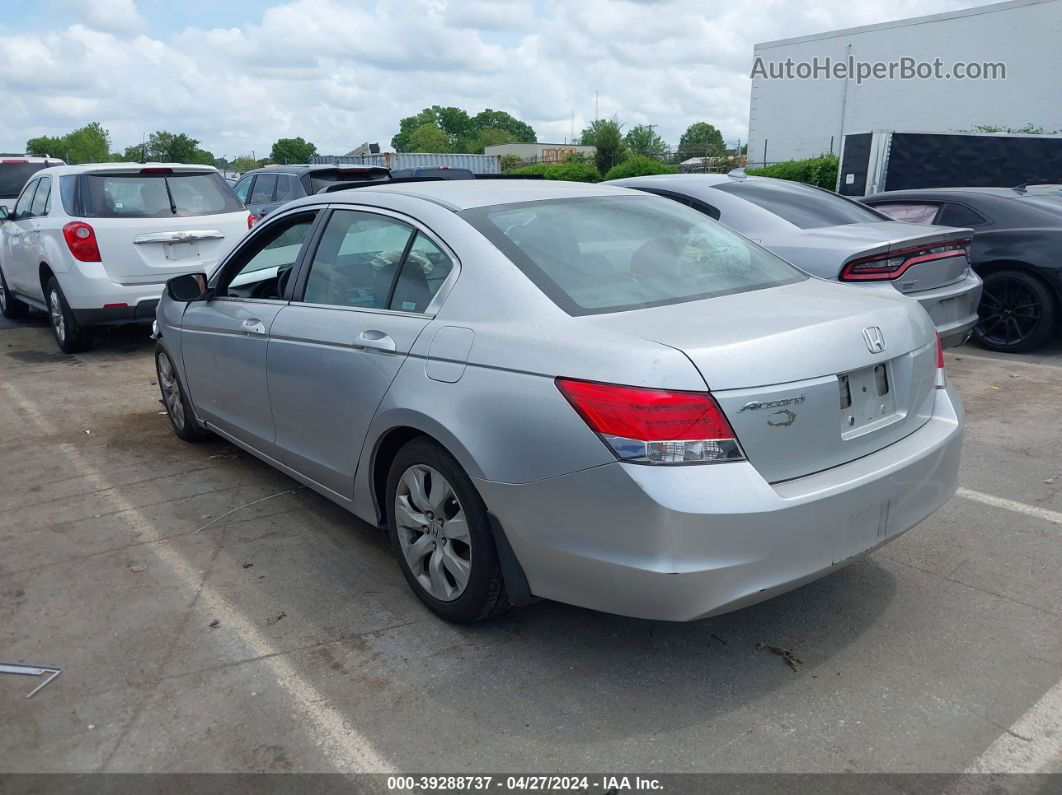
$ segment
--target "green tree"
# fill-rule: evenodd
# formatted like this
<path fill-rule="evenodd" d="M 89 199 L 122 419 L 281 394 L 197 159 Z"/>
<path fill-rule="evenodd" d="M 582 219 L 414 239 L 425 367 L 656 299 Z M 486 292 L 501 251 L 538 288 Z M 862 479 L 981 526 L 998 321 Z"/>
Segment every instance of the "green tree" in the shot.
<path fill-rule="evenodd" d="M 668 147 L 661 137 L 654 132 L 651 125 L 636 125 L 629 130 L 624 137 L 625 144 L 633 154 L 662 159 Z"/>
<path fill-rule="evenodd" d="M 705 122 L 697 122 L 690 125 L 682 136 L 678 146 L 679 159 L 687 159 L 692 157 L 725 156 L 726 148 L 721 132 L 712 124 Z"/>
<path fill-rule="evenodd" d="M 563 163 L 536 163 L 509 171 L 508 173 L 517 176 L 540 176 L 544 179 L 595 183 L 601 181 L 602 177 L 596 166 L 589 163 L 572 161 Z"/>
<path fill-rule="evenodd" d="M 415 152 L 450 152 L 452 149 L 450 140 L 445 131 L 436 124 L 426 123 L 412 131 L 408 138 L 406 151 Z"/>
<path fill-rule="evenodd" d="M 591 145 L 595 147 L 595 163 L 599 172 L 603 174 L 616 165 L 622 162 L 628 154 L 622 133 L 622 126 L 616 119 L 597 119 L 581 132 L 581 144 L 586 145 Z"/>
<path fill-rule="evenodd" d="M 654 158 L 638 154 L 634 154 L 609 170 L 605 175 L 605 180 L 610 180 L 656 174 L 677 173 L 677 168 Z"/>
<path fill-rule="evenodd" d="M 212 165 L 215 159 L 213 154 L 198 147 L 199 141 L 182 132 L 176 134 L 161 130 L 149 135 L 146 144 L 146 160 L 161 162 L 190 163 Z"/>
<path fill-rule="evenodd" d="M 237 157 L 231 162 L 230 166 L 232 170 L 238 173 L 242 173 L 254 169 L 258 167 L 258 163 L 250 155 L 242 155 Z"/>
<path fill-rule="evenodd" d="M 424 109 L 419 113 L 399 120 L 399 131 L 392 139 L 391 143 L 395 150 L 401 152 L 418 151 L 410 141 L 414 133 L 426 125 L 431 125 L 443 131 L 447 141 L 447 148 L 431 151 L 481 152 L 485 146 L 514 141 L 534 142 L 536 138 L 533 128 L 503 111 L 485 109 L 472 117 L 462 109 L 450 106 L 446 107 L 436 105 Z"/>
<path fill-rule="evenodd" d="M 279 139 L 273 144 L 270 157 L 273 162 L 281 164 L 308 164 L 313 156 L 317 154 L 316 146 L 300 137 Z"/>
<path fill-rule="evenodd" d="M 765 176 L 795 181 L 818 186 L 833 191 L 836 187 L 839 165 L 838 156 L 833 154 L 823 154 L 818 157 L 801 160 L 788 161 L 759 168 L 746 168 L 744 173 L 756 176 Z"/>
<path fill-rule="evenodd" d="M 41 157 L 48 156 L 64 160 L 67 160 L 67 148 L 66 143 L 63 138 L 50 136 L 41 136 L 28 140 L 26 146 L 26 153 L 33 156 Z"/>

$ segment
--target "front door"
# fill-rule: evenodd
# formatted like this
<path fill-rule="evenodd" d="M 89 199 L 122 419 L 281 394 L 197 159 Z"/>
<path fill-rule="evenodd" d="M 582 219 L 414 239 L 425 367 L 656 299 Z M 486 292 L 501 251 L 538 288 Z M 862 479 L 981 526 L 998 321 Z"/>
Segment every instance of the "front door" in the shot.
<path fill-rule="evenodd" d="M 311 212 L 292 216 L 265 227 L 252 235 L 227 262 L 214 285 L 217 294 L 211 300 L 189 304 L 182 319 L 182 349 L 190 396 L 200 416 L 212 425 L 275 459 L 275 433 L 267 385 L 266 365 L 268 344 L 275 319 L 287 303 L 283 296 L 288 278 L 310 233 L 317 213 Z"/>
<path fill-rule="evenodd" d="M 2 239 L 4 248 L 0 253 L 0 260 L 8 286 L 14 291 L 35 296 L 41 293 L 40 287 L 32 282 L 37 278 L 38 270 L 34 261 L 36 252 L 36 229 L 33 220 L 32 206 L 36 189 L 41 179 L 30 180 L 23 189 L 15 205 L 13 217 L 4 223 Z"/>
<path fill-rule="evenodd" d="M 429 322 L 432 300 L 453 267 L 450 259 L 432 239 L 405 222 L 389 215 L 350 210 L 334 210 L 327 221 L 307 272 L 304 266 L 291 303 L 282 309 L 273 324 L 269 353 L 269 389 L 276 426 L 278 451 L 284 463 L 336 493 L 351 498 L 355 470 L 369 424 L 418 335 Z"/>

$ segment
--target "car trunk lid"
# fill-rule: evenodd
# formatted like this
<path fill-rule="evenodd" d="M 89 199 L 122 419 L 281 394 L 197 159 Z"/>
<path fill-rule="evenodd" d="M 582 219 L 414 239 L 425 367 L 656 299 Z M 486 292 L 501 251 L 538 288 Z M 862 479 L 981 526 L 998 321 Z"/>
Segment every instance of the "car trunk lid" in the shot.
<path fill-rule="evenodd" d="M 850 224 L 820 228 L 803 229 L 783 240 L 763 241 L 766 246 L 783 257 L 799 263 L 807 260 L 807 249 L 817 252 L 842 266 L 833 277 L 846 281 L 889 280 L 899 292 L 910 294 L 954 284 L 965 278 L 969 270 L 968 245 L 973 234 L 972 230 L 940 226 L 925 226 L 889 221 Z M 858 263 L 891 261 L 897 259 L 897 265 L 893 273 L 857 274 L 853 267 Z"/>
<path fill-rule="evenodd" d="M 811 280 L 796 284 L 681 304 L 585 318 L 590 322 L 682 350 L 699 371 L 730 422 L 748 459 L 770 483 L 818 472 L 874 452 L 914 432 L 931 417 L 937 352 L 932 325 L 919 306 L 898 297 L 879 297 Z M 885 349 L 872 353 L 882 342 Z"/>

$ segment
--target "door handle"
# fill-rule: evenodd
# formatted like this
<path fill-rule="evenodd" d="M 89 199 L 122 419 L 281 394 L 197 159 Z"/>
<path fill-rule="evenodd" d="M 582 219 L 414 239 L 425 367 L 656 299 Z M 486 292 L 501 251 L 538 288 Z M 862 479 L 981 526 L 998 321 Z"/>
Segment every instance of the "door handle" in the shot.
<path fill-rule="evenodd" d="M 266 330 L 264 324 L 260 321 L 256 319 L 247 319 L 242 322 L 241 326 L 244 332 L 249 334 L 266 335 Z"/>
<path fill-rule="evenodd" d="M 392 337 L 382 331 L 376 330 L 368 330 L 361 333 L 357 339 L 357 345 L 362 348 L 390 352 L 396 352 L 396 344 Z"/>

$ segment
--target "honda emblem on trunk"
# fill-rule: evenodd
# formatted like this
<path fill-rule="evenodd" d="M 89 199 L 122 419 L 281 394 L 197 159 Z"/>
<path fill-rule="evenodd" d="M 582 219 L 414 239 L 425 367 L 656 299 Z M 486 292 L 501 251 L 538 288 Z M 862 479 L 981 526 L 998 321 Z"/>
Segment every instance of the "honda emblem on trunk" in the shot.
<path fill-rule="evenodd" d="M 869 351 L 872 353 L 879 353 L 885 351 L 886 344 L 882 333 L 880 327 L 868 327 L 863 330 L 863 336 Z"/>

